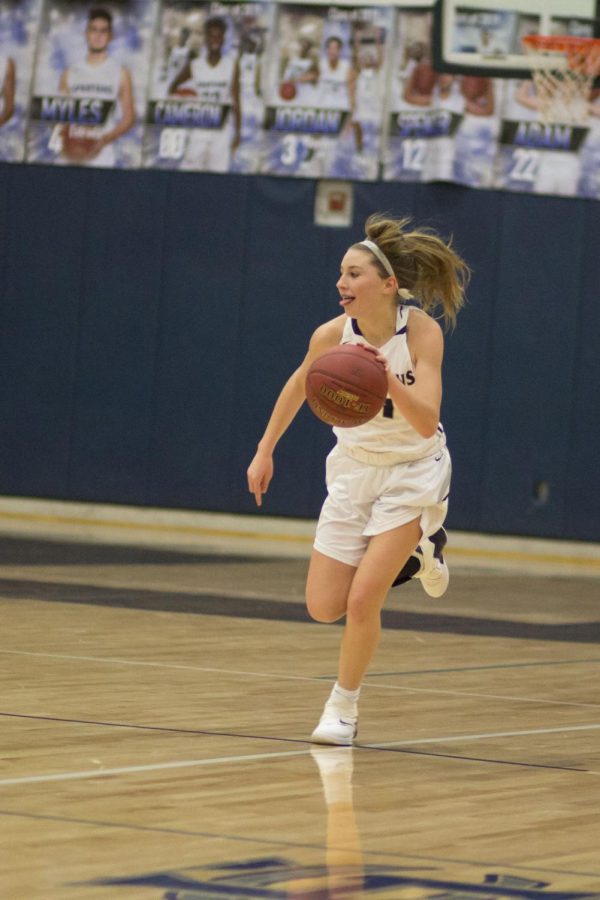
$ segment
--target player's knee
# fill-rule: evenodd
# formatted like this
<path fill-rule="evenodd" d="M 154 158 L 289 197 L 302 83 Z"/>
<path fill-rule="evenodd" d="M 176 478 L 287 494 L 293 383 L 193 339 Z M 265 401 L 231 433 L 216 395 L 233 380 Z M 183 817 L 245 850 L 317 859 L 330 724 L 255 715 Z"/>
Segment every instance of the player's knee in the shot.
<path fill-rule="evenodd" d="M 370 594 L 365 592 L 354 590 L 349 598 L 347 608 L 347 621 L 359 626 L 367 624 L 380 615 L 381 604 Z"/>
<path fill-rule="evenodd" d="M 340 601 L 331 600 L 325 600 L 321 597 L 314 596 L 311 592 L 307 592 L 306 597 L 306 602 L 307 610 L 312 619 L 320 623 L 329 624 L 339 620 L 345 614 L 345 604 Z"/>

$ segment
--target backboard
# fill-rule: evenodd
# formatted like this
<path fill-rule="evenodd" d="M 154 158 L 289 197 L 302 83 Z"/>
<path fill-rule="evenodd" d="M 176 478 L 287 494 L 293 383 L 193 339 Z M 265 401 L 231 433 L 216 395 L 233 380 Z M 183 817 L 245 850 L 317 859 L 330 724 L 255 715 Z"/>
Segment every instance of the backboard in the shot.
<path fill-rule="evenodd" d="M 527 78 L 532 70 L 521 40 L 526 34 L 571 35 L 583 37 L 600 37 L 600 0 L 506 0 L 506 6 L 499 0 L 436 0 L 433 10 L 432 49 L 434 69 L 442 72 L 463 73 L 494 77 Z"/>

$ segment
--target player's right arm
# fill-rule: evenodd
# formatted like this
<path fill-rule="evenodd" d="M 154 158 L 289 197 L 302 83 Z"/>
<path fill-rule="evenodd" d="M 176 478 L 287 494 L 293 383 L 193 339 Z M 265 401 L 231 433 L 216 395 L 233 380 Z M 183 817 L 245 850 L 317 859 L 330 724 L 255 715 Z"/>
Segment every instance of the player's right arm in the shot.
<path fill-rule="evenodd" d="M 232 110 L 234 131 L 231 148 L 233 152 L 239 146 L 241 139 L 241 115 L 240 92 L 240 81 L 239 60 L 236 59 L 232 78 L 231 89 Z"/>
<path fill-rule="evenodd" d="M 181 84 L 189 80 L 192 76 L 191 62 L 189 60 L 178 73 L 174 79 L 168 87 L 168 94 L 173 94 Z"/>
<path fill-rule="evenodd" d="M 305 381 L 308 370 L 313 360 L 340 342 L 345 318 L 344 314 L 335 319 L 325 323 L 317 328 L 311 338 L 307 352 L 300 366 L 294 371 L 285 384 L 276 401 L 264 433 L 258 445 L 256 453 L 247 471 L 248 489 L 254 496 L 258 506 L 262 505 L 262 496 L 268 489 L 274 471 L 273 456 L 276 445 L 291 424 L 305 400 Z"/>
<path fill-rule="evenodd" d="M 357 72 L 355 67 L 352 63 L 349 68 L 346 83 L 348 95 L 350 111 L 350 120 L 354 119 L 356 107 L 356 88 Z"/>
<path fill-rule="evenodd" d="M 104 147 L 116 140 L 132 128 L 135 123 L 135 111 L 132 80 L 130 72 L 127 68 L 123 67 L 121 71 L 121 76 L 118 95 L 122 113 L 121 118 L 114 128 L 102 135 L 96 142 L 95 147 L 92 148 L 89 155 L 91 159 L 98 154 Z"/>
<path fill-rule="evenodd" d="M 531 78 L 520 82 L 515 93 L 515 100 L 520 104 L 531 110 L 539 110 L 539 100 L 536 93 L 534 84 Z"/>
<path fill-rule="evenodd" d="M 7 61 L 2 90 L 3 107 L 0 116 L 0 125 L 4 125 L 13 116 L 15 108 L 15 64 L 12 58 L 9 57 Z"/>
<path fill-rule="evenodd" d="M 67 68 L 62 71 L 59 82 L 59 93 L 62 95 L 67 95 L 70 93 L 69 84 L 69 69 Z M 68 134 L 69 125 L 65 124 L 60 127 L 61 138 L 64 142 Z"/>

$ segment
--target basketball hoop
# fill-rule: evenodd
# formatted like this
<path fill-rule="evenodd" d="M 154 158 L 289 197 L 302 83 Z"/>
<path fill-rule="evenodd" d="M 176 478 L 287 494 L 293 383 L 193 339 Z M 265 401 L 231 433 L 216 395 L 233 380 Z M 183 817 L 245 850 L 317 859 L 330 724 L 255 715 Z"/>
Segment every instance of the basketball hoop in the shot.
<path fill-rule="evenodd" d="M 564 35 L 560 36 L 526 35 L 522 40 L 528 54 L 538 101 L 541 122 L 585 125 L 588 119 L 590 94 L 596 78 L 600 73 L 600 39 Z"/>

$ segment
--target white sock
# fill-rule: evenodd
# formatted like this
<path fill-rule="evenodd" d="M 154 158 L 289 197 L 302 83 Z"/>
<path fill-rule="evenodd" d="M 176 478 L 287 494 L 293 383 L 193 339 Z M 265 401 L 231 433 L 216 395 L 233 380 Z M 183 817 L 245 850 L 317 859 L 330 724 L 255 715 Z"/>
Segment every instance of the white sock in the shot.
<path fill-rule="evenodd" d="M 342 709 L 346 714 L 353 715 L 357 715 L 357 705 L 360 693 L 360 688 L 353 690 L 344 689 L 336 682 L 333 688 L 329 699 L 338 707 Z"/>

